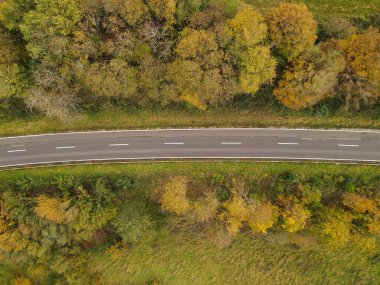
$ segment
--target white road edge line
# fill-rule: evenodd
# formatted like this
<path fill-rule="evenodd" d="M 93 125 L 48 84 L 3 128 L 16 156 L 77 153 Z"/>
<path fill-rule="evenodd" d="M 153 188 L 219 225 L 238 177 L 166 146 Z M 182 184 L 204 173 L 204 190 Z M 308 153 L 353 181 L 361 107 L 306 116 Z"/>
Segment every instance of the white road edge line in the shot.
<path fill-rule="evenodd" d="M 243 143 L 239 142 L 223 142 L 220 144 L 225 145 L 240 145 Z"/>
<path fill-rule="evenodd" d="M 184 145 L 184 143 L 182 142 L 168 142 L 164 143 L 164 145 Z"/>
<path fill-rule="evenodd" d="M 63 146 L 59 147 L 56 147 L 56 149 L 73 149 L 77 147 L 74 146 Z"/>
<path fill-rule="evenodd" d="M 276 143 L 279 145 L 299 145 L 299 143 Z"/>
<path fill-rule="evenodd" d="M 108 146 L 112 147 L 125 146 L 129 146 L 129 144 L 111 144 Z"/>
<path fill-rule="evenodd" d="M 236 157 L 230 156 L 232 157 L 205 157 L 201 156 L 187 157 L 168 157 L 162 156 L 164 157 L 151 157 L 123 158 L 101 159 L 96 159 L 70 160 L 60 160 L 48 162 L 40 162 L 20 164 L 6 165 L 0 166 L 0 169 L 3 168 L 19 166 L 37 165 L 46 164 L 63 163 L 86 162 L 92 162 L 96 163 L 98 161 L 119 161 L 126 160 L 124 161 L 139 160 L 151 160 L 182 159 L 277 159 L 290 160 L 307 161 L 311 160 L 324 161 L 359 162 L 373 162 L 380 163 L 380 160 L 371 160 L 349 159 L 344 159 L 322 158 L 305 158 L 283 157 L 262 157 L 258 156 Z"/>
<path fill-rule="evenodd" d="M 354 145 L 342 144 L 338 144 L 338 147 L 359 147 L 359 145 Z"/>
<path fill-rule="evenodd" d="M 9 153 L 23 152 L 27 152 L 26 151 L 25 149 L 22 149 L 18 150 L 12 150 L 6 151 Z"/>

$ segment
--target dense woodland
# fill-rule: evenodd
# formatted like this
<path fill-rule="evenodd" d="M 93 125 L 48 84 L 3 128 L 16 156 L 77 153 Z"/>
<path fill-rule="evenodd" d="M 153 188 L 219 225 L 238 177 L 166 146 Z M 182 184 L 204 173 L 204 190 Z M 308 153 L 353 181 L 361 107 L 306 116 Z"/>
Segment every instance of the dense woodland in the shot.
<path fill-rule="evenodd" d="M 335 18 L 318 24 L 306 5 L 284 3 L 263 11 L 237 0 L 0 0 L 0 98 L 2 113 L 20 107 L 44 113 L 48 116 L 68 121 L 76 112 L 88 108 L 96 109 L 103 104 L 132 105 L 142 109 L 157 106 L 168 108 L 178 105 L 191 106 L 202 110 L 228 105 L 238 98 L 253 96 L 261 90 L 266 90 L 268 98 L 275 96 L 276 100 L 288 108 L 298 110 L 312 107 L 324 100 L 332 100 L 332 107 L 348 110 L 357 110 L 376 103 L 380 97 L 380 53 L 379 12 L 365 21 L 352 21 L 342 18 Z"/>
<path fill-rule="evenodd" d="M 161 275 L 151 276 L 153 267 L 144 267 L 144 262 L 153 262 L 159 253 L 167 256 L 179 254 L 181 247 L 202 242 L 209 245 L 209 249 L 198 254 L 208 255 L 210 250 L 225 251 L 243 234 L 253 243 L 261 240 L 268 244 L 280 244 L 296 255 L 306 251 L 309 258 L 316 252 L 340 253 L 347 249 L 359 260 L 368 262 L 365 275 L 352 275 L 359 284 L 374 284 L 370 271 L 378 265 L 380 229 L 380 175 L 378 169 L 369 167 L 356 174 L 355 169 L 320 166 L 315 174 L 302 171 L 282 170 L 281 165 L 274 171 L 264 165 L 261 170 L 255 170 L 254 166 L 240 166 L 241 170 L 235 170 L 226 164 L 220 166 L 223 170 L 207 171 L 207 167 L 191 170 L 180 164 L 169 166 L 167 170 L 161 171 L 162 166 L 127 166 L 122 172 L 115 167 L 113 171 L 102 172 L 92 166 L 92 174 L 87 173 L 89 166 L 82 167 L 82 172 L 68 169 L 64 171 L 44 170 L 30 174 L 3 173 L 0 197 L 0 273 L 1 284 L 32 284 L 95 284 L 154 284 L 160 284 Z M 142 271 L 153 280 L 146 279 L 136 282 L 134 270 L 141 263 Z M 179 244 L 160 249 L 160 240 L 180 239 Z M 178 260 L 166 266 L 176 266 L 187 258 L 178 256 Z M 5 264 L 14 270 L 6 276 L 4 269 Z M 148 256 L 139 253 L 142 249 L 149 252 Z M 260 267 L 263 261 L 255 261 L 255 266 Z M 189 280 L 183 279 L 181 284 L 188 284 Z M 240 257 L 233 257 L 234 262 L 238 262 Z M 343 276 L 349 272 L 337 274 Z M 237 268 L 236 273 L 243 269 Z"/>

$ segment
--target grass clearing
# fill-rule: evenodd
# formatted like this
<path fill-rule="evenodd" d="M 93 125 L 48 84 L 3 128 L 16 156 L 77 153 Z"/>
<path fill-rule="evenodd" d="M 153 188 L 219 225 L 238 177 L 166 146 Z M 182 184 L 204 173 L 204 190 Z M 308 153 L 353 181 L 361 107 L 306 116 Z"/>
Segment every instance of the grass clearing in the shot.
<path fill-rule="evenodd" d="M 297 3 L 304 2 L 311 10 L 315 16 L 318 20 L 322 20 L 335 17 L 352 18 L 365 18 L 371 15 L 380 9 L 380 5 L 378 0 L 338 0 L 334 1 L 328 0 L 301 0 L 303 1 L 295 0 L 244 0 L 248 3 L 252 4 L 253 6 L 264 10 L 270 7 L 272 7 L 284 2 Z"/>
<path fill-rule="evenodd" d="M 252 237 L 242 234 L 238 235 L 229 248 L 219 249 L 209 243 L 206 239 L 199 235 L 195 235 L 191 230 L 185 231 L 182 226 L 182 232 L 173 232 L 162 235 L 153 248 L 138 246 L 132 249 L 128 256 L 115 262 L 112 266 L 103 267 L 104 255 L 92 255 L 95 270 L 107 273 L 105 280 L 112 284 L 118 283 L 125 284 L 151 284 L 155 283 L 168 285 L 175 284 L 268 284 L 272 285 L 311 284 L 374 284 L 380 278 L 376 261 L 365 257 L 362 253 L 349 249 L 318 252 L 310 250 L 301 250 L 293 249 L 270 242 L 270 234 L 266 237 Z"/>

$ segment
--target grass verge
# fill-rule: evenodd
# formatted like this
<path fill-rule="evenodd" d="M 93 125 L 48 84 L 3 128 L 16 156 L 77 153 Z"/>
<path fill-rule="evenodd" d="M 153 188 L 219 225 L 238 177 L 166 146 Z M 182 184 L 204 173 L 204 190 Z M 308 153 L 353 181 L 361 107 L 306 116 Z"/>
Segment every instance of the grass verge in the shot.
<path fill-rule="evenodd" d="M 326 117 L 316 116 L 307 112 L 293 112 L 283 109 L 278 110 L 271 108 L 240 109 L 236 108 L 205 111 L 188 110 L 184 109 L 170 110 L 128 111 L 114 108 L 92 113 L 83 113 L 80 117 L 74 118 L 70 124 L 66 124 L 58 120 L 52 119 L 39 115 L 0 120 L 0 136 L 5 136 L 74 131 L 101 130 L 130 129 L 165 128 L 210 127 L 282 127 L 331 128 L 349 128 L 380 129 L 380 113 L 375 112 L 369 113 L 344 113 Z"/>

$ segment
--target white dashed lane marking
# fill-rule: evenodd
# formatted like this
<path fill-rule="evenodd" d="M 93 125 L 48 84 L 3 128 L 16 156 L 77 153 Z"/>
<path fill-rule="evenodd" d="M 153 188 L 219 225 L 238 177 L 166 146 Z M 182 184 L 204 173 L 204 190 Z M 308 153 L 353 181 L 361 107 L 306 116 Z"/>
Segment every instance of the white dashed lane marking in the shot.
<path fill-rule="evenodd" d="M 184 143 L 182 142 L 168 142 L 164 143 L 164 145 L 184 145 Z"/>
<path fill-rule="evenodd" d="M 9 153 L 25 152 L 27 151 L 24 149 L 20 149 L 18 150 L 12 150 L 6 151 Z"/>
<path fill-rule="evenodd" d="M 338 144 L 338 147 L 359 147 L 359 145 L 349 144 Z"/>
<path fill-rule="evenodd" d="M 286 142 L 282 143 L 280 142 L 276 144 L 281 145 L 299 145 L 299 143 L 291 143 L 293 142 L 285 143 Z"/>
<path fill-rule="evenodd" d="M 220 144 L 225 145 L 240 145 L 243 143 L 239 142 L 223 142 Z"/>
<path fill-rule="evenodd" d="M 110 147 L 116 147 L 125 146 L 129 146 L 129 144 L 110 144 Z"/>
<path fill-rule="evenodd" d="M 77 147 L 73 146 L 59 146 L 61 147 L 56 147 L 56 149 L 59 149 L 57 150 L 62 149 L 73 149 Z"/>

